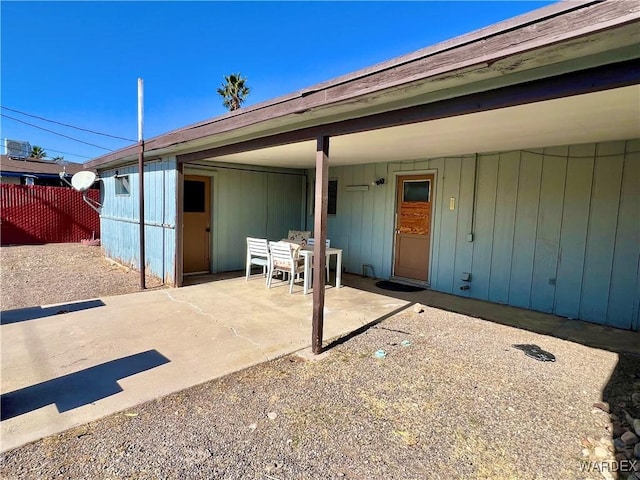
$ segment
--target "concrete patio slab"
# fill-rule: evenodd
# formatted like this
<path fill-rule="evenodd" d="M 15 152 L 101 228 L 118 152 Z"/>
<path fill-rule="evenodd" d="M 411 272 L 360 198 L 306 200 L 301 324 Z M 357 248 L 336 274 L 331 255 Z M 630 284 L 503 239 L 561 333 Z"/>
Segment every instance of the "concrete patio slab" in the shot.
<path fill-rule="evenodd" d="M 310 346 L 311 335 L 312 295 L 303 295 L 298 285 L 291 296 L 285 283 L 266 290 L 262 279 L 233 278 L 181 288 L 144 292 L 71 304 L 3 312 L 1 331 L 2 419 L 0 426 L 0 449 L 4 451 L 119 411 L 135 412 L 136 405 Z M 348 333 L 409 306 L 409 301 L 346 287 L 339 289 L 328 287 L 326 292 L 324 336 L 325 341 Z"/>

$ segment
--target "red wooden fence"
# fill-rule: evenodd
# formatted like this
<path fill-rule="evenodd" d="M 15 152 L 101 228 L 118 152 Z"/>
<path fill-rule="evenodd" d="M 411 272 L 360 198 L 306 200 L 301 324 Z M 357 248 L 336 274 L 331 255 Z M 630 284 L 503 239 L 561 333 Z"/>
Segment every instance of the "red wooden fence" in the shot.
<path fill-rule="evenodd" d="M 82 198 L 82 194 L 70 188 L 58 187 L 0 184 L 0 217 L 1 221 L 0 240 L 2 245 L 19 244 L 32 244 L 74 242 L 79 242 L 83 239 L 99 238 L 100 232 L 100 222 L 98 213 L 87 205 Z M 93 189 L 87 192 L 89 198 L 99 201 L 99 190 Z"/>

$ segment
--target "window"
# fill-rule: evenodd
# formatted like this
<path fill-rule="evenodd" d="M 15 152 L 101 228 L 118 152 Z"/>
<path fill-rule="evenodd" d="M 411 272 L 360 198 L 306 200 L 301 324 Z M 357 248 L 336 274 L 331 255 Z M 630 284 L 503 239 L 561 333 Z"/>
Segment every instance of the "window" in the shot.
<path fill-rule="evenodd" d="M 201 213 L 205 212 L 205 201 L 206 197 L 205 192 L 205 181 L 184 180 L 184 212 Z"/>
<path fill-rule="evenodd" d="M 129 175 L 117 175 L 115 178 L 115 195 L 128 196 L 130 195 L 130 190 Z"/>
<path fill-rule="evenodd" d="M 327 211 L 328 215 L 337 215 L 337 203 L 338 183 L 338 179 L 328 179 L 328 204 Z M 312 182 L 311 186 L 310 197 L 310 215 L 314 215 L 315 211 L 315 182 Z"/>
<path fill-rule="evenodd" d="M 337 198 L 338 184 L 337 179 L 330 179 L 328 182 L 328 206 L 327 211 L 328 215 L 336 215 L 337 211 Z"/>
<path fill-rule="evenodd" d="M 430 202 L 430 180 L 420 180 L 418 181 L 408 180 L 403 182 L 404 189 L 403 194 L 403 202 Z"/>

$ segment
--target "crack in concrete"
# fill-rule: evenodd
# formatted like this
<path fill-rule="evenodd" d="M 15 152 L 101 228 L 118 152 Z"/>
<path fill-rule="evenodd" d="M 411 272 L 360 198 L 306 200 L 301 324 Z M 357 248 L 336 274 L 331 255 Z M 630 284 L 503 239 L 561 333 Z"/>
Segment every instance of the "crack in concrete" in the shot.
<path fill-rule="evenodd" d="M 172 296 L 170 292 L 164 290 L 165 295 L 174 302 L 178 303 L 182 303 L 187 305 L 196 311 L 198 314 L 209 317 L 218 323 L 223 323 L 218 320 L 210 313 L 203 311 L 202 308 L 197 305 L 187 301 L 183 300 L 179 300 Z M 233 326 L 224 324 L 222 325 L 227 328 L 238 338 L 245 340 L 254 345 L 257 346 L 261 353 L 268 362 L 270 359 L 264 351 L 262 345 L 249 338 L 239 334 Z"/>

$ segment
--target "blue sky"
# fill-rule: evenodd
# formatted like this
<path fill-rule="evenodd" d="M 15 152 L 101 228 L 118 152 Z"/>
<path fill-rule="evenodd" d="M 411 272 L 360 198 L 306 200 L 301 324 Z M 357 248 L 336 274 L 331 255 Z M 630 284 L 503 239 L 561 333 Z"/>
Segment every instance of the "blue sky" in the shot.
<path fill-rule="evenodd" d="M 130 139 L 137 139 L 137 77 L 145 79 L 145 139 L 221 114 L 226 112 L 216 91 L 226 74 L 239 72 L 247 78 L 252 91 L 245 105 L 264 101 L 442 41 L 555 2 L 538 1 L 400 2 L 18 2 L 1 1 L 1 106 L 53 120 Z M 1 137 L 25 141 L 45 147 L 50 157 L 61 153 L 68 160 L 81 162 L 107 152 L 1 117 Z M 2 109 L 3 114 L 110 149 L 117 149 L 131 143 L 77 131 Z"/>

